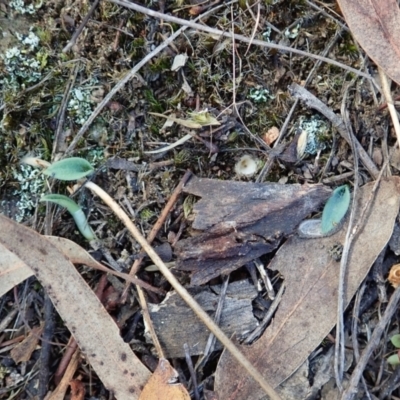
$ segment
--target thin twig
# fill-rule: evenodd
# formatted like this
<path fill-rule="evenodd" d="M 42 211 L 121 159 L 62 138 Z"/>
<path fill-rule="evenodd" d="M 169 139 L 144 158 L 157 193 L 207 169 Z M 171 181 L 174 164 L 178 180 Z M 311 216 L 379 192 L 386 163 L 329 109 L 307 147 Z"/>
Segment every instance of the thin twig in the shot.
<path fill-rule="evenodd" d="M 92 182 L 87 182 L 85 186 L 102 199 L 125 225 L 138 243 L 142 246 L 154 263 L 158 267 L 160 271 L 175 290 L 189 306 L 199 318 L 227 349 L 238 362 L 253 378 L 263 389 L 268 396 L 273 400 L 281 399 L 274 389 L 265 380 L 262 374 L 254 367 L 225 334 L 214 322 L 210 317 L 192 297 L 184 287 L 178 281 L 147 241 L 118 204 L 102 189 Z"/>
<path fill-rule="evenodd" d="M 53 304 L 47 293 L 45 293 L 44 302 L 44 312 L 45 324 L 41 340 L 42 345 L 41 348 L 39 361 L 40 363 L 39 384 L 38 391 L 38 398 L 44 398 L 48 392 L 49 388 L 50 369 L 51 351 L 53 346 L 52 346 L 51 342 L 53 339 L 55 331 L 55 321 L 54 314 L 55 312 Z"/>
<path fill-rule="evenodd" d="M 64 129 L 64 125 L 68 103 L 71 95 L 73 86 L 74 86 L 79 69 L 80 65 L 79 60 L 74 66 L 71 71 L 67 83 L 65 87 L 63 96 L 61 104 L 58 113 L 56 121 L 56 131 L 54 136 L 52 152 L 52 161 L 57 161 L 56 157 L 58 152 L 61 147 L 61 143 L 62 133 Z"/>
<path fill-rule="evenodd" d="M 341 398 L 341 400 L 352 400 L 354 396 L 358 391 L 358 385 L 363 372 L 372 353 L 379 343 L 382 333 L 389 323 L 393 315 L 398 309 L 400 298 L 400 287 L 398 287 L 392 295 L 384 314 L 379 322 L 376 326 L 368 343 L 361 356 L 357 365 L 352 374 L 347 388 Z"/>
<path fill-rule="evenodd" d="M 62 52 L 65 53 L 74 45 L 78 37 L 81 33 L 83 29 L 86 25 L 90 17 L 91 17 L 98 5 L 100 0 L 95 0 L 92 5 L 90 9 L 78 28 L 76 30 L 67 45 L 63 48 Z"/>
<path fill-rule="evenodd" d="M 149 332 L 156 350 L 159 359 L 164 358 L 165 358 L 165 356 L 160 343 L 158 339 L 158 337 L 155 331 L 154 326 L 151 319 L 147 304 L 146 298 L 145 298 L 143 290 L 138 286 L 136 288 L 138 292 L 140 305 L 142 310 L 142 314 L 147 328 Z"/>
<path fill-rule="evenodd" d="M 267 313 L 256 329 L 246 338 L 245 343 L 246 344 L 250 344 L 256 340 L 263 333 L 274 314 L 279 305 L 282 298 L 284 292 L 285 286 L 286 285 L 282 284 L 274 300 L 269 308 Z"/>
<path fill-rule="evenodd" d="M 249 50 L 256 34 L 259 26 L 260 18 L 260 10 L 261 12 L 260 0 L 258 0 L 257 5 L 257 15 L 253 31 L 252 32 L 248 46 L 244 55 L 244 57 L 246 57 Z M 248 7 L 247 1 L 246 4 Z"/>
<path fill-rule="evenodd" d="M 189 179 L 191 175 L 191 171 L 188 170 L 184 175 L 170 197 L 161 214 L 156 223 L 155 223 L 146 239 L 150 245 L 154 239 L 165 221 L 176 201 L 182 190 L 182 189 Z M 141 258 L 136 259 L 133 264 L 129 273 L 130 276 L 135 276 L 137 273 L 143 260 L 143 257 L 139 257 Z M 129 287 L 127 283 L 121 296 L 121 302 L 125 303 Z"/>
<path fill-rule="evenodd" d="M 306 3 L 311 7 L 318 11 L 322 14 L 328 18 L 332 19 L 335 22 L 343 29 L 347 32 L 351 31 L 349 29 L 349 28 L 338 19 L 335 18 L 328 13 L 323 9 L 319 7 L 314 4 L 309 0 L 306 0 Z"/>
<path fill-rule="evenodd" d="M 387 77 L 382 68 L 378 68 L 382 87 L 382 91 L 385 97 L 392 121 L 396 135 L 398 144 L 400 145 L 400 125 L 396 109 L 395 108 L 390 89 L 389 84 Z"/>
<path fill-rule="evenodd" d="M 221 317 L 226 296 L 226 294 L 229 282 L 230 275 L 226 275 L 223 279 L 223 284 L 222 282 L 219 298 L 217 307 L 214 318 L 214 322 L 219 325 Z M 204 366 L 209 358 L 209 357 L 214 350 L 216 340 L 215 335 L 211 332 L 209 335 L 204 351 L 203 355 L 198 361 L 195 366 L 195 370 L 198 370 Z"/>
<path fill-rule="evenodd" d="M 303 56 L 316 59 L 349 71 L 368 79 L 372 79 L 370 75 L 341 63 L 329 58 L 324 57 L 293 48 L 277 44 L 256 39 L 252 41 L 248 37 L 230 32 L 226 32 L 213 28 L 195 22 L 182 19 L 158 12 L 124 0 L 108 0 L 111 2 L 119 5 L 159 19 L 161 19 L 198 30 L 201 32 L 205 32 L 230 38 L 234 35 L 235 40 L 260 46 L 297 54 Z"/>
<path fill-rule="evenodd" d="M 194 395 L 194 399 L 196 400 L 200 400 L 200 396 L 197 385 L 197 381 L 195 369 L 194 369 L 191 357 L 190 356 L 189 347 L 186 342 L 184 345 L 185 359 L 189 370 L 192 382 Z"/>
<path fill-rule="evenodd" d="M 344 306 L 347 302 L 345 298 L 346 292 L 345 286 L 348 258 L 354 237 L 352 230 L 354 225 L 355 219 L 358 196 L 359 179 L 358 164 L 358 156 L 353 139 L 354 135 L 349 121 L 346 101 L 349 88 L 355 81 L 354 78 L 351 83 L 348 84 L 344 94 L 341 108 L 342 118 L 346 127 L 348 137 L 350 141 L 351 149 L 353 154 L 354 172 L 354 191 L 349 223 L 347 230 L 340 266 L 338 288 L 337 317 L 335 351 L 335 373 L 336 383 L 340 391 L 343 391 L 342 382 L 344 368 L 345 356 L 344 318 Z"/>
<path fill-rule="evenodd" d="M 362 298 L 365 290 L 367 286 L 365 279 L 363 283 L 360 287 L 357 293 L 355 300 L 353 309 L 352 322 L 352 330 L 351 328 L 352 338 L 353 352 L 356 363 L 359 361 L 360 355 L 358 344 L 358 330 L 359 312 Z M 365 393 L 370 400 L 371 398 L 367 384 L 364 377 L 361 378 Z M 382 251 L 381 254 L 385 254 Z"/>

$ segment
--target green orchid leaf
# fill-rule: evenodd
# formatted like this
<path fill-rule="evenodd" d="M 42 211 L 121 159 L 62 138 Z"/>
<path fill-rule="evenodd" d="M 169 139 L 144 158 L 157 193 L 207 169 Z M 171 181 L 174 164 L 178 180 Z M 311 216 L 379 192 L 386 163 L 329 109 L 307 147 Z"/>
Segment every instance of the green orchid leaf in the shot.
<path fill-rule="evenodd" d="M 343 185 L 335 189 L 325 205 L 322 215 L 321 228 L 322 235 L 329 235 L 334 233 L 340 228 L 340 224 L 343 220 L 349 208 L 350 202 L 350 193 L 349 189 L 347 185 Z"/>
<path fill-rule="evenodd" d="M 77 227 L 82 235 L 88 240 L 95 240 L 96 236 L 89 224 L 85 215 L 83 211 L 79 205 L 75 201 L 68 197 L 63 195 L 57 194 L 48 194 L 41 197 L 40 201 L 48 201 L 56 204 L 66 208 L 74 219 Z"/>
<path fill-rule="evenodd" d="M 400 361 L 399 356 L 397 353 L 393 355 L 388 357 L 387 360 L 388 363 L 394 366 L 400 365 Z"/>
<path fill-rule="evenodd" d="M 77 180 L 82 178 L 92 173 L 94 169 L 92 165 L 86 160 L 82 158 L 76 157 L 71 157 L 53 163 L 47 168 L 42 172 L 45 174 L 59 180 L 68 181 Z"/>
<path fill-rule="evenodd" d="M 391 340 L 391 342 L 396 348 L 400 348 L 400 334 L 396 334 L 392 336 L 390 340 Z"/>

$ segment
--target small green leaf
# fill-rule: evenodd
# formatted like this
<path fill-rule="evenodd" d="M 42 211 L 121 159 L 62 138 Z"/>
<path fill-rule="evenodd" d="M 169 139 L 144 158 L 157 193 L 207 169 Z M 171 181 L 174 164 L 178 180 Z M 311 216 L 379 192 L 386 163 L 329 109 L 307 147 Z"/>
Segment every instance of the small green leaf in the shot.
<path fill-rule="evenodd" d="M 71 157 L 55 162 L 43 171 L 43 173 L 56 179 L 67 181 L 70 181 L 80 179 L 90 174 L 94 169 L 92 165 L 86 160 L 82 158 L 76 157 Z"/>
<path fill-rule="evenodd" d="M 40 201 L 49 201 L 66 208 L 74 219 L 75 223 L 81 234 L 88 240 L 92 240 L 96 239 L 96 236 L 89 224 L 83 211 L 79 205 L 75 201 L 68 197 L 63 195 L 57 194 L 48 194 L 41 197 Z"/>
<path fill-rule="evenodd" d="M 40 200 L 41 202 L 45 201 L 49 201 L 66 208 L 68 211 L 72 214 L 82 208 L 75 202 L 75 201 L 68 197 L 64 195 L 56 194 L 46 194 L 48 195 L 43 195 Z"/>
<path fill-rule="evenodd" d="M 397 348 L 400 348 L 400 334 L 396 334 L 392 336 L 390 340 L 391 340 L 392 344 Z"/>
<path fill-rule="evenodd" d="M 343 185 L 335 189 L 333 193 L 327 202 L 324 208 L 322 215 L 321 227 L 321 231 L 323 235 L 328 235 L 333 233 L 339 228 L 341 223 L 347 212 L 350 204 L 350 193 L 349 189 L 347 185 Z"/>
<path fill-rule="evenodd" d="M 387 360 L 388 363 L 394 366 L 400 365 L 400 361 L 399 356 L 397 353 L 393 355 L 388 357 Z"/>

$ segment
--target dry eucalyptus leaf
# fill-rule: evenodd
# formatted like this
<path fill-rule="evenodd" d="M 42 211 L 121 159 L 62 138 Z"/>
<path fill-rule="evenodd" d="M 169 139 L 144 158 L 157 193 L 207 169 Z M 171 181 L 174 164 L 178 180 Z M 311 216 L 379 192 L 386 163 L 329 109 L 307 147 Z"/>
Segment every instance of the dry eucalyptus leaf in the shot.
<path fill-rule="evenodd" d="M 14 287 L 28 278 L 33 275 L 32 270 L 18 257 L 12 252 L 7 249 L 0 241 L 0 297 L 2 296 Z M 0 230 L 4 230 L 3 229 L 0 219 Z"/>
<path fill-rule="evenodd" d="M 400 60 L 400 11 L 396 0 L 337 0 L 351 32 L 371 59 L 384 70 L 387 75 L 400 85 L 400 71 L 398 67 Z"/>
<path fill-rule="evenodd" d="M 190 397 L 183 385 L 177 382 L 178 374 L 175 369 L 173 369 L 167 360 L 162 358 L 159 363 L 156 369 L 144 388 L 140 396 L 139 400 L 190 400 Z"/>
<path fill-rule="evenodd" d="M 120 335 L 118 327 L 109 315 L 91 289 L 76 270 L 71 262 L 49 241 L 36 232 L 0 215 L 0 243 L 30 268 L 44 287 L 65 324 L 73 335 L 85 356 L 107 389 L 111 391 L 117 399 L 138 399 L 141 389 L 150 376 L 149 372 L 131 350 L 128 344 L 123 341 Z"/>
<path fill-rule="evenodd" d="M 347 223 L 340 231 L 329 237 L 314 239 L 302 239 L 296 235 L 289 238 L 279 250 L 270 264 L 270 269 L 278 271 L 284 277 L 286 289 L 274 319 L 261 338 L 251 346 L 240 346 L 241 351 L 258 369 L 272 386 L 276 387 L 284 381 L 306 360 L 309 355 L 321 342 L 335 325 L 339 272 L 339 263 L 332 252 L 338 244 L 344 244 Z M 365 219 L 364 224 L 352 248 L 347 267 L 345 306 L 349 303 L 377 257 L 390 239 L 400 204 L 400 177 L 393 177 L 382 181 L 375 195 L 370 212 Z M 225 350 L 220 360 L 216 374 L 216 390 L 221 398 L 235 400 L 259 400 L 265 395 L 259 387 Z M 374 182 L 360 188 L 355 215 L 357 222 L 362 209 L 370 197 Z"/>
<path fill-rule="evenodd" d="M 12 252 L 5 247 L 0 243 L 0 297 L 17 285 L 33 275 L 33 271 L 18 257 Z M 95 260 L 81 247 L 74 242 L 67 239 L 53 236 L 43 236 L 55 246 L 74 264 L 83 264 L 89 267 L 97 269 L 102 269 L 103 266 Z M 2 229 L 2 222 L 0 219 L 0 229 Z"/>

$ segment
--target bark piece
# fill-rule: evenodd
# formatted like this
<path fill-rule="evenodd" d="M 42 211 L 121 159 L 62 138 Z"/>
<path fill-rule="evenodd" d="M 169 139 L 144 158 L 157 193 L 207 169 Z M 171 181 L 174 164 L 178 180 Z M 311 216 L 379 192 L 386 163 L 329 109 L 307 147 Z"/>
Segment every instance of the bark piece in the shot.
<path fill-rule="evenodd" d="M 165 353 L 167 358 L 185 357 L 183 344 L 188 343 L 190 355 L 198 355 L 203 353 L 210 332 L 176 292 L 171 292 L 161 304 L 149 304 L 149 311 L 158 337 Z M 252 312 L 252 301 L 257 295 L 255 288 L 247 281 L 232 282 L 228 287 L 223 307 L 220 324 L 221 329 L 230 337 L 234 332 L 239 337 L 256 328 L 257 322 Z M 188 289 L 190 293 L 203 309 L 213 317 L 219 301 L 219 286 L 214 286 L 206 289 L 194 288 Z M 217 340 L 215 350 L 222 349 L 222 345 Z"/>
<path fill-rule="evenodd" d="M 179 241 L 174 249 L 177 257 L 176 269 L 193 271 L 191 285 L 200 285 L 220 275 L 231 272 L 257 257 L 272 251 L 279 245 L 282 237 L 292 234 L 298 224 L 313 212 L 317 211 L 319 207 L 330 196 L 330 189 L 322 185 L 283 185 L 272 183 L 261 184 L 207 179 L 201 179 L 193 177 L 185 187 L 183 191 L 203 198 L 194 205 L 195 219 L 192 226 L 196 229 L 207 231 L 195 237 Z"/>

